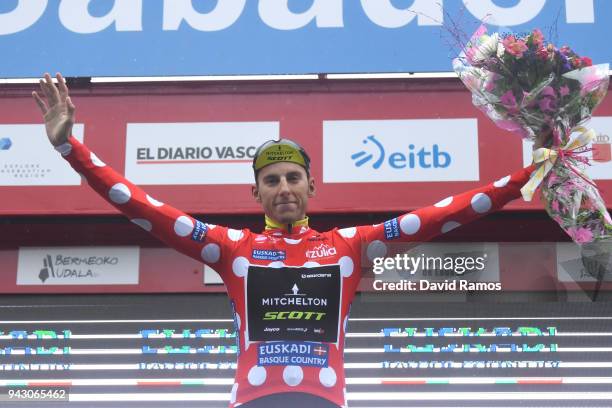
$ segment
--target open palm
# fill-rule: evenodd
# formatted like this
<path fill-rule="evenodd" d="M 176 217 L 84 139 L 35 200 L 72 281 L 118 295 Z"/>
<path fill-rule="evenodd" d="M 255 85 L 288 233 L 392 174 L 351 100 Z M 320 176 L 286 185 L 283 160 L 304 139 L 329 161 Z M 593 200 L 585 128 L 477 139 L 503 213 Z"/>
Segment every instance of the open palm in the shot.
<path fill-rule="evenodd" d="M 50 142 L 55 146 L 57 146 L 67 142 L 73 128 L 75 106 L 73 105 L 64 79 L 60 73 L 56 74 L 58 86 L 54 85 L 50 75 L 47 72 L 40 81 L 40 89 L 47 102 L 36 92 L 31 92 L 44 117 L 46 132 Z"/>

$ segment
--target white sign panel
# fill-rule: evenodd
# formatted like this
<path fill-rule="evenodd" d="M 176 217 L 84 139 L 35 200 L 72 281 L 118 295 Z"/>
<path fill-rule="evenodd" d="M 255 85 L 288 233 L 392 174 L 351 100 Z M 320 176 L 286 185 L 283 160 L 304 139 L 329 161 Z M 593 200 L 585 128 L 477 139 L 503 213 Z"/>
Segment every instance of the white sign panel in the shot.
<path fill-rule="evenodd" d="M 591 164 L 590 166 L 580 166 L 585 173 L 594 180 L 612 180 L 612 117 L 595 117 L 583 126 L 594 129 L 597 134 L 597 139 L 587 146 L 588 151 L 584 153 L 584 157 L 588 158 Z M 523 162 L 525 166 L 531 164 L 532 160 L 532 149 L 533 143 L 529 141 L 523 140 Z"/>
<path fill-rule="evenodd" d="M 360 182 L 412 182 L 435 181 L 479 181 L 478 135 L 476 119 L 419 119 L 417 120 L 371 120 L 325 121 L 323 125 L 323 179 L 325 183 Z"/>
<path fill-rule="evenodd" d="M 149 185 L 223 184 L 253 184 L 252 159 L 258 146 L 267 140 L 279 138 L 279 122 L 237 122 L 211 123 L 131 123 L 127 125 L 126 157 L 125 173 L 127 178 L 136 184 Z"/>
<path fill-rule="evenodd" d="M 203 265 L 203 283 L 206 285 L 222 285 L 223 281 L 220 275 L 214 269 L 207 265 Z"/>
<path fill-rule="evenodd" d="M 0 186 L 57 186 L 80 185 L 81 178 L 51 145 L 47 138 L 44 125 L 40 124 L 0 124 Z M 73 134 L 78 140 L 83 141 L 84 126 L 76 123 L 73 128 Z"/>
<path fill-rule="evenodd" d="M 17 285 L 130 285 L 139 283 L 139 247 L 123 247 L 24 247 L 19 249 L 17 279 Z"/>

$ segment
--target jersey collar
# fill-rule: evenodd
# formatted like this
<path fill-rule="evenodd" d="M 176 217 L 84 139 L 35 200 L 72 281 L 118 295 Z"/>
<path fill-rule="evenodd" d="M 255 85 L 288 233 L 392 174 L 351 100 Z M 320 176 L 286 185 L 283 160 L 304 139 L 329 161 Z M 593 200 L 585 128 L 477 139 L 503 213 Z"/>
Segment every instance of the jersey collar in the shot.
<path fill-rule="evenodd" d="M 290 224 L 282 224 L 278 223 L 270 218 L 265 214 L 265 231 L 274 230 L 281 230 L 289 234 L 300 233 L 301 229 L 298 227 L 304 227 L 308 228 L 308 216 L 302 219 Z"/>

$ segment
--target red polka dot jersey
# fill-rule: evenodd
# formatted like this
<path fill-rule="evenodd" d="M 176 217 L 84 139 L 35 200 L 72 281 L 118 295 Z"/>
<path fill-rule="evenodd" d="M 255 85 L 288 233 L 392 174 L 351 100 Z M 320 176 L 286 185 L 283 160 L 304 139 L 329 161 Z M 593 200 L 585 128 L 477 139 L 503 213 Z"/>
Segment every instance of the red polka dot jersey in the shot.
<path fill-rule="evenodd" d="M 212 267 L 222 278 L 232 305 L 235 326 L 239 339 L 236 377 L 231 391 L 230 408 L 273 393 L 298 392 L 314 394 L 341 406 L 346 406 L 345 375 L 343 365 L 344 336 L 350 308 L 359 282 L 362 269 L 362 251 L 369 260 L 387 255 L 390 242 L 423 242 L 498 209 L 510 201 L 520 197 L 520 189 L 527 181 L 534 167 L 525 168 L 483 187 L 443 199 L 437 203 L 376 225 L 365 225 L 320 232 L 310 229 L 304 220 L 289 231 L 285 228 L 271 228 L 259 233 L 205 223 L 153 198 L 106 165 L 73 136 L 68 142 L 56 148 L 74 169 L 85 177 L 92 188 L 136 224 L 177 250 Z"/>

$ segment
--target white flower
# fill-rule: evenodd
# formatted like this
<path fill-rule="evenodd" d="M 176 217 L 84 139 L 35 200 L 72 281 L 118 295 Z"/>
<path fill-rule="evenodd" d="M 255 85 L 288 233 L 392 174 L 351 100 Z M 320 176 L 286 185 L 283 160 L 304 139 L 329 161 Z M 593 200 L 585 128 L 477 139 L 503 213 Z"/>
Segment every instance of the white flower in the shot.
<path fill-rule="evenodd" d="M 497 56 L 498 58 L 502 58 L 505 52 L 505 47 L 504 47 L 502 42 L 499 42 L 497 48 Z"/>
<path fill-rule="evenodd" d="M 483 36 L 483 40 L 479 46 L 475 50 L 473 57 L 474 62 L 482 62 L 486 60 L 496 54 L 499 50 L 499 45 L 501 44 L 499 40 L 499 33 L 495 33 L 490 36 Z"/>

